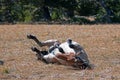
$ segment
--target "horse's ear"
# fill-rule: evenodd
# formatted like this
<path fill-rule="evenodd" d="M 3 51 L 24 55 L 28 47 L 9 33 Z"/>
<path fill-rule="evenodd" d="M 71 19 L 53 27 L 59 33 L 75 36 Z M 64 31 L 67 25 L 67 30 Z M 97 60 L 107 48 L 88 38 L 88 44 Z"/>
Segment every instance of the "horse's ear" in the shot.
<path fill-rule="evenodd" d="M 68 44 L 72 44 L 72 39 L 68 38 L 70 39 L 67 39 Z"/>

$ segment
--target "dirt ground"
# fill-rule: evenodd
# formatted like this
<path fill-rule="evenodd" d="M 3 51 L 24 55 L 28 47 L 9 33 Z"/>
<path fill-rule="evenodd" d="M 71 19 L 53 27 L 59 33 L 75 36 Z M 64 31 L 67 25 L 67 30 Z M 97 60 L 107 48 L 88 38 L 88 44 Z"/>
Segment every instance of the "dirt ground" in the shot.
<path fill-rule="evenodd" d="M 0 25 L 0 61 L 4 61 L 4 65 L 0 65 L 0 80 L 120 80 L 120 25 L 115 24 L 113 25 Z M 37 60 L 35 55 L 34 52 L 32 52 L 30 48 L 33 46 L 39 47 L 34 41 L 30 40 L 29 41 L 26 37 L 27 34 L 33 34 L 37 36 L 41 41 L 49 39 L 57 39 L 61 41 L 62 42 L 66 41 L 67 38 L 70 38 L 82 45 L 88 54 L 91 63 L 95 65 L 95 68 L 92 70 L 81 70 L 75 69 L 69 66 L 60 65 L 54 64 L 49 64 L 41 63 L 43 62 Z M 41 48 L 44 49 L 46 48 Z"/>

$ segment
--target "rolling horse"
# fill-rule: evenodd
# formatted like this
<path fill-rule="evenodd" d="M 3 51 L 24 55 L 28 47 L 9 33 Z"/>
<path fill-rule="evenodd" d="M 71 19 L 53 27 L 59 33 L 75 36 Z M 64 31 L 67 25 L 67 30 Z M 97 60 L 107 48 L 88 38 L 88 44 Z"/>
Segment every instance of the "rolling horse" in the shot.
<path fill-rule="evenodd" d="M 88 56 L 84 49 L 83 48 L 80 44 L 76 42 L 71 39 L 67 39 L 66 42 L 61 43 L 57 40 L 54 39 L 43 41 L 42 42 L 38 40 L 36 36 L 30 34 L 26 36 L 28 37 L 26 38 L 34 40 L 40 47 L 47 46 L 48 48 L 48 50 L 44 50 L 44 52 L 42 49 L 42 51 L 38 49 L 35 47 L 31 47 L 32 51 L 35 52 L 36 52 L 37 59 L 43 61 L 43 62 L 48 64 L 50 63 L 54 63 L 70 66 L 72 66 L 76 68 L 83 69 L 92 69 L 92 67 L 88 58 Z"/>

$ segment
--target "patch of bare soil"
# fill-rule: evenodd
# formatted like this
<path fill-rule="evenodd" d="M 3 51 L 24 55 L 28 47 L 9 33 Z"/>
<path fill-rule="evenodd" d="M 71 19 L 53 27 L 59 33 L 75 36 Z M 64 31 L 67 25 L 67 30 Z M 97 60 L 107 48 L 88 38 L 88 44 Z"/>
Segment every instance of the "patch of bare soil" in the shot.
<path fill-rule="evenodd" d="M 4 62 L 3 66 L 1 63 L 0 68 L 0 80 L 120 80 L 120 29 L 120 25 L 0 25 L 0 61 L 4 61 Z M 79 43 L 83 46 L 88 54 L 90 60 L 95 66 L 96 67 L 92 70 L 81 70 L 75 69 L 69 66 L 58 65 L 54 64 L 45 64 L 40 61 L 37 61 L 35 54 L 30 50 L 31 46 L 35 46 L 39 48 L 39 47 L 36 43 L 32 41 L 27 39 L 26 36 L 28 34 L 33 34 L 37 36 L 42 42 L 42 40 L 53 39 L 57 39 L 61 41 L 62 42 L 66 41 L 67 38 L 70 38 Z"/>

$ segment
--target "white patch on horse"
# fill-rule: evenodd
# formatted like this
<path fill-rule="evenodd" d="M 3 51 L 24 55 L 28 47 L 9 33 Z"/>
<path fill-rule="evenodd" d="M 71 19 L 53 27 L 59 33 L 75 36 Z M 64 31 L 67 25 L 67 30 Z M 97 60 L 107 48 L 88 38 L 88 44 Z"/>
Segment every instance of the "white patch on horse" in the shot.
<path fill-rule="evenodd" d="M 75 53 L 74 49 L 70 48 L 67 42 L 65 42 L 63 43 L 59 46 L 63 49 L 65 53 L 69 54 L 70 53 L 74 53 L 75 55 Z"/>

